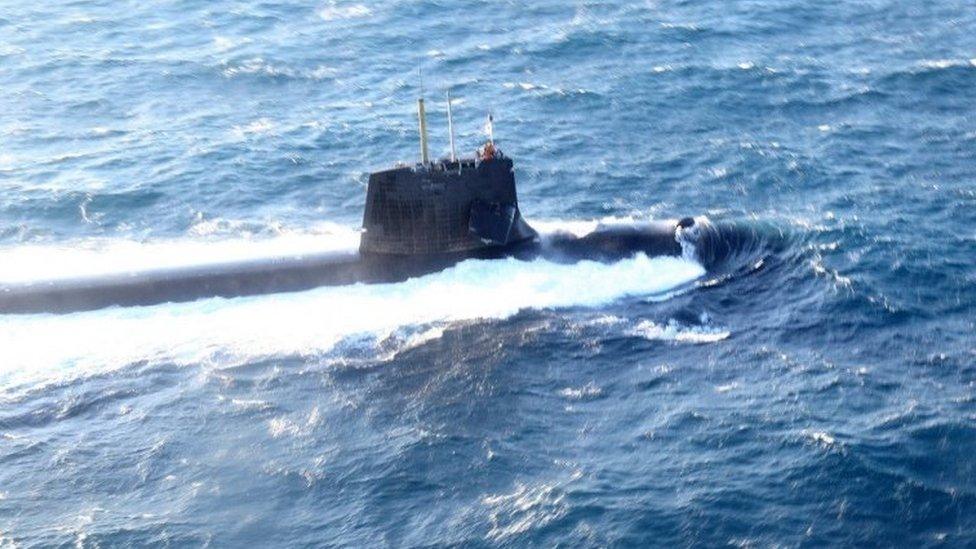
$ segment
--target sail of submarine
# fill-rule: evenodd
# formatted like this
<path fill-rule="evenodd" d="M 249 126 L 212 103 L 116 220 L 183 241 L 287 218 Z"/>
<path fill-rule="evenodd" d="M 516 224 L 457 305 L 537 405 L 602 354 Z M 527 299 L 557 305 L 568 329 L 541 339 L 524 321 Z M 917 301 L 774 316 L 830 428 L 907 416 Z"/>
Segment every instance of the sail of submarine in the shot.
<path fill-rule="evenodd" d="M 517 245 L 537 238 L 538 234 L 523 219 L 518 205 L 513 162 L 495 146 L 491 115 L 488 121 L 488 139 L 472 158 L 458 159 L 454 151 L 453 118 L 449 94 L 447 100 L 449 130 L 452 156 L 432 163 L 429 159 L 425 108 L 423 97 L 417 102 L 422 161 L 414 166 L 403 166 L 373 173 L 369 176 L 360 249 L 362 254 L 420 255 L 471 253 Z"/>
<path fill-rule="evenodd" d="M 488 259 L 510 257 L 568 263 L 584 260 L 613 261 L 641 253 L 651 256 L 683 254 L 682 239 L 697 233 L 695 219 L 654 221 L 637 224 L 602 225 L 584 236 L 558 231 L 541 237 L 522 217 L 517 198 L 513 161 L 495 146 L 492 116 L 488 117 L 487 140 L 471 158 L 458 158 L 455 152 L 451 103 L 448 95 L 448 122 L 451 144 L 451 157 L 432 162 L 429 157 L 424 99 L 417 100 L 421 155 L 420 162 L 375 172 L 369 176 L 360 245 L 358 251 L 317 253 L 295 257 L 278 257 L 183 267 L 162 266 L 156 269 L 83 277 L 64 276 L 26 282 L 0 283 L 0 314 L 68 313 L 117 306 L 143 306 L 218 297 L 224 298 L 308 290 L 316 287 L 357 283 L 390 283 L 443 270 L 469 258 Z"/>

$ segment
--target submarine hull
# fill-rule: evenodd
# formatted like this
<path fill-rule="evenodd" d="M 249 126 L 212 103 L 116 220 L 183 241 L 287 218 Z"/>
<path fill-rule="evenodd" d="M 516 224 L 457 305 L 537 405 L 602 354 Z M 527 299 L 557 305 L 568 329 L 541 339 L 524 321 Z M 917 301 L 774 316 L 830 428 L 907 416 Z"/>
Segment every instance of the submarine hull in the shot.
<path fill-rule="evenodd" d="M 372 284 L 397 282 L 446 269 L 465 259 L 492 259 L 511 257 L 523 260 L 544 259 L 561 263 L 571 263 L 583 260 L 614 261 L 640 253 L 652 256 L 682 254 L 683 249 L 678 239 L 682 222 L 662 222 L 604 227 L 582 236 L 559 232 L 503 245 L 482 246 L 472 250 L 427 254 L 390 254 L 363 252 L 332 253 L 122 274 L 110 276 L 42 281 L 0 285 L 0 314 L 69 313 L 118 306 L 145 306 L 170 302 L 184 302 L 216 297 L 226 298 L 308 290 L 317 287 L 359 283 Z"/>

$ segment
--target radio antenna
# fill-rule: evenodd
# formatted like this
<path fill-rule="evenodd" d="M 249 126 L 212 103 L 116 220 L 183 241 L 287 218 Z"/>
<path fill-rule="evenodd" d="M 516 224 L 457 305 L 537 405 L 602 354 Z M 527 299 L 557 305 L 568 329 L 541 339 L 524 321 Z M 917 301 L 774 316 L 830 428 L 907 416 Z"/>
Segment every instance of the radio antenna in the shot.
<path fill-rule="evenodd" d="M 423 81 L 422 62 L 422 58 L 418 63 L 419 86 L 420 90 L 420 98 L 424 98 L 424 85 Z"/>
<path fill-rule="evenodd" d="M 418 71 L 420 79 L 420 96 L 417 103 L 418 107 L 418 116 L 420 140 L 421 158 L 421 163 L 425 166 L 429 164 L 428 141 L 426 117 L 424 102 L 424 93 L 422 75 L 422 67 L 418 62 Z"/>
<path fill-rule="evenodd" d="M 451 163 L 456 162 L 457 158 L 456 154 L 454 130 L 453 125 L 452 106 L 450 89 L 448 89 L 446 94 L 447 98 L 447 111 L 449 135 L 450 140 L 451 158 Z"/>

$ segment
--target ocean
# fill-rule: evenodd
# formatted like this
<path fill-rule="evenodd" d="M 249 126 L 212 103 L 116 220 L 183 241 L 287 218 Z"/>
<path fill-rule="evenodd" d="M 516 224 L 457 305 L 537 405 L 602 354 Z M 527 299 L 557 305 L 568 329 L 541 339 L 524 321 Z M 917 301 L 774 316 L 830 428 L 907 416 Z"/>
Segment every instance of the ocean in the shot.
<path fill-rule="evenodd" d="M 415 99 L 426 96 L 433 153 L 449 154 L 444 94 L 451 89 L 459 152 L 469 156 L 482 141 L 485 116 L 493 114 L 497 145 L 514 160 L 522 215 L 542 232 L 588 233 L 601 224 L 694 216 L 735 235 L 721 261 L 637 255 L 612 262 L 472 261 L 397 284 L 333 286 L 301 292 L 64 314 L 0 315 L 0 547 L 231 546 L 906 546 L 976 546 L 976 13 L 971 2 L 736 0 L 705 2 L 394 0 L 384 2 L 12 0 L 0 4 L 0 283 L 356 248 L 369 172 L 418 159 Z"/>

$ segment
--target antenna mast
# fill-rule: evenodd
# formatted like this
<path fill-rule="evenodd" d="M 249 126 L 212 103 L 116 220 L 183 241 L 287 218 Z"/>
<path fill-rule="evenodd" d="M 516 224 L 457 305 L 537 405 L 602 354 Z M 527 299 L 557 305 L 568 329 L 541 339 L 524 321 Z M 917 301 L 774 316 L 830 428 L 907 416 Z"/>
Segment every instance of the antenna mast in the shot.
<path fill-rule="evenodd" d="M 453 124 L 452 109 L 450 89 L 447 92 L 447 110 L 450 142 L 451 154 L 450 158 L 452 163 L 457 161 L 455 145 L 455 140 Z"/>
<path fill-rule="evenodd" d="M 426 117 L 424 104 L 424 100 L 422 97 L 418 99 L 418 114 L 420 138 L 421 158 L 422 164 L 427 165 L 429 162 L 428 143 Z"/>
<path fill-rule="evenodd" d="M 428 142 L 426 118 L 424 103 L 424 89 L 423 84 L 422 61 L 418 65 L 418 72 L 420 88 L 420 96 L 418 99 L 418 115 L 421 153 L 421 163 L 425 166 L 429 164 Z"/>

